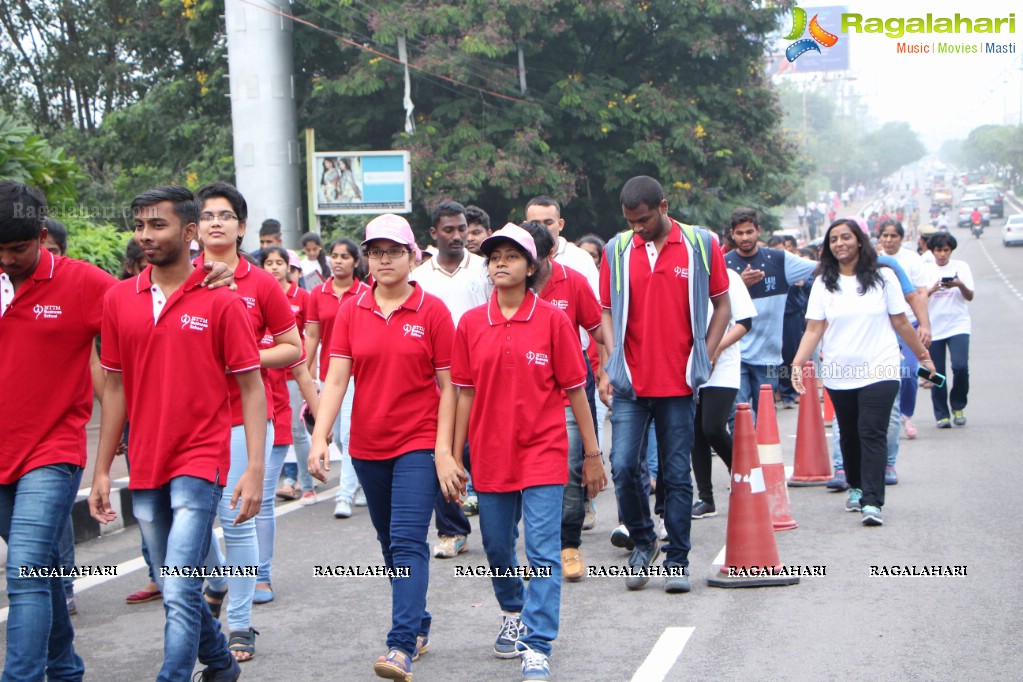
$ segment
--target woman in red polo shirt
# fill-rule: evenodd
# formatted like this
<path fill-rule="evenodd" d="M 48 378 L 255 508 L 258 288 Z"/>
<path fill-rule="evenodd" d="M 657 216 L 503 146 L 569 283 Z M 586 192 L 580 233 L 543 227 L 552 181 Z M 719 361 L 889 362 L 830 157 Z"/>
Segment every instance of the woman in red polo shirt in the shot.
<path fill-rule="evenodd" d="M 300 415 L 292 408 L 291 391 L 303 397 L 314 414 L 318 406 L 317 389 L 306 367 L 304 356 L 290 367 L 269 369 L 267 373 L 274 406 L 274 440 L 264 479 L 263 497 L 260 511 L 256 518 L 256 529 L 259 548 L 259 560 L 257 581 L 253 598 L 254 605 L 274 601 L 274 594 L 271 583 L 276 524 L 274 510 L 274 488 L 290 445 L 297 444 L 294 434 L 297 430 L 308 438 Z M 308 293 L 289 280 L 289 272 L 293 264 L 297 266 L 298 258 L 279 245 L 263 248 L 261 265 L 279 284 L 287 297 L 300 334 L 304 327 L 305 309 Z M 274 347 L 274 337 L 266 334 L 260 344 L 261 349 Z M 303 454 L 307 457 L 308 444 Z M 303 504 L 308 499 L 303 495 Z"/>
<path fill-rule="evenodd" d="M 325 481 L 329 463 L 327 436 L 339 411 L 352 373 L 373 390 L 356 392 L 351 419 L 350 454 L 367 499 L 370 516 L 380 542 L 386 567 L 396 573 L 392 581 L 392 626 L 387 638 L 388 652 L 374 664 L 375 673 L 382 678 L 411 681 L 411 661 L 427 650 L 431 616 L 426 609 L 429 563 L 427 534 L 438 489 L 438 478 L 452 488 L 464 485 L 464 477 L 451 451 L 455 392 L 449 376 L 451 346 L 454 334 L 452 318 L 442 301 L 408 280 L 418 251 L 409 223 L 399 216 L 386 213 L 369 222 L 363 247 L 375 280 L 373 288 L 347 300 L 338 311 L 331 339 L 329 366 L 312 439 L 309 468 L 314 477 Z"/>
<path fill-rule="evenodd" d="M 499 658 L 521 657 L 523 679 L 548 680 L 550 647 L 558 632 L 561 578 L 560 543 L 563 494 L 568 478 L 568 440 L 562 390 L 567 396 L 580 433 L 585 461 L 600 462 L 601 456 L 585 391 L 586 371 L 577 330 L 559 308 L 540 299 L 532 290 L 538 274 L 536 245 L 531 235 L 518 225 L 509 224 L 486 239 L 481 245 L 495 289 L 488 304 L 468 311 L 460 321 L 452 354 L 452 381 L 459 387 L 453 447 L 459 453 L 468 434 L 474 485 L 478 495 L 481 536 L 491 569 L 510 574 L 492 578 L 492 584 L 504 617 L 494 650 Z M 524 522 L 526 554 L 533 577 L 527 594 L 517 570 L 516 547 L 518 521 Z M 585 465 L 582 480 L 592 498 L 607 484 L 603 466 Z M 446 497 L 458 494 L 442 482 Z"/>
<path fill-rule="evenodd" d="M 276 483 L 276 479 L 267 479 L 273 441 L 273 397 L 269 390 L 267 369 L 289 367 L 301 360 L 301 339 L 288 301 L 280 287 L 268 273 L 243 258 L 239 251 L 246 227 L 247 203 L 239 191 L 228 183 L 211 183 L 197 192 L 197 199 L 200 205 L 199 228 L 206 260 L 224 263 L 234 271 L 237 293 L 246 305 L 254 337 L 258 344 L 267 333 L 273 337 L 274 345 L 260 350 L 261 373 L 267 389 L 267 415 L 264 490 Z M 224 597 L 230 592 L 228 608 L 229 647 L 239 662 L 249 661 L 255 655 L 255 636 L 251 616 L 256 577 L 245 574 L 209 578 L 205 595 L 215 616 L 219 616 Z M 231 509 L 230 500 L 226 498 L 221 501 L 218 512 L 226 548 L 226 559 L 221 556 L 219 544 L 215 539 L 211 542 L 208 564 L 233 569 L 238 573 L 260 562 L 255 518 L 235 525 L 238 509 Z M 236 382 L 229 382 L 232 415 L 231 464 L 226 476 L 227 485 L 232 487 L 247 467 L 246 434 L 244 430 L 242 410 Z"/>

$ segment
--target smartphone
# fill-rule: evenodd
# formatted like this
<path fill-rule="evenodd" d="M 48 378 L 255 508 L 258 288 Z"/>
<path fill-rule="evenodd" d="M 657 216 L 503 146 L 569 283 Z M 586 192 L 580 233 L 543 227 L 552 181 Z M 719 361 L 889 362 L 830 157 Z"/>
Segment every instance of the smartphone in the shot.
<path fill-rule="evenodd" d="M 942 285 L 946 288 L 953 283 L 957 276 L 957 274 L 952 275 L 954 276 L 948 277 L 942 277 L 941 280 Z"/>
<path fill-rule="evenodd" d="M 921 366 L 919 366 L 917 370 L 917 376 L 925 380 L 933 383 L 936 387 L 941 388 L 945 386 L 946 377 L 938 373 L 931 374 L 928 370 Z"/>

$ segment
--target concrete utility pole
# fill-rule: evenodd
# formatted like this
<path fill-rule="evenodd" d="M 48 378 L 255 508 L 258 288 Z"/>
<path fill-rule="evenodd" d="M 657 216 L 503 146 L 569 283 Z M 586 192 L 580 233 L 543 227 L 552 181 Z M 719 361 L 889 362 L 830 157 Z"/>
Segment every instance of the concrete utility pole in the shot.
<path fill-rule="evenodd" d="M 225 0 L 225 7 L 236 184 L 247 200 L 249 209 L 248 226 L 243 246 L 246 251 L 258 248 L 258 230 L 263 219 L 276 218 L 281 222 L 285 246 L 296 248 L 302 227 L 299 185 L 300 163 L 293 80 L 292 24 L 272 10 L 290 10 L 288 0 Z"/>

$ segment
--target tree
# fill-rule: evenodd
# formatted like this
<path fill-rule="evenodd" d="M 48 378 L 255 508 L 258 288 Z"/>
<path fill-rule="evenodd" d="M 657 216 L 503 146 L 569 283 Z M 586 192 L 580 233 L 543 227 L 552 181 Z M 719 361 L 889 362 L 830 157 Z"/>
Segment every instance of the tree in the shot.
<path fill-rule="evenodd" d="M 887 122 L 879 129 L 870 132 L 864 135 L 860 143 L 867 157 L 877 161 L 877 170 L 881 177 L 887 176 L 902 166 L 909 164 L 923 157 L 927 151 L 917 135 L 906 122 Z"/>
<path fill-rule="evenodd" d="M 645 173 L 661 179 L 675 215 L 719 228 L 735 205 L 772 206 L 792 192 L 796 182 L 790 163 L 793 148 L 779 130 L 780 114 L 774 94 L 763 76 L 764 36 L 775 28 L 778 9 L 750 7 L 749 3 L 653 0 L 645 2 L 566 0 L 552 5 L 529 0 L 448 2 L 437 0 L 379 4 L 309 0 L 302 16 L 360 44 L 337 40 L 329 54 L 322 51 L 323 38 L 296 26 L 297 61 L 305 63 L 308 89 L 300 90 L 303 123 L 316 125 L 318 139 L 346 149 L 404 148 L 412 150 L 414 191 L 420 212 L 447 197 L 480 203 L 498 220 L 522 218 L 526 199 L 545 192 L 565 202 L 570 231 L 594 230 L 607 236 L 622 225 L 618 193 L 626 178 Z M 406 35 L 417 116 L 414 136 L 402 132 L 402 68 L 380 54 L 394 55 L 397 38 Z M 527 93 L 520 92 L 517 65 L 520 47 L 526 67 Z"/>
<path fill-rule="evenodd" d="M 52 205 L 73 201 L 76 196 L 76 184 L 84 180 L 85 176 L 74 161 L 66 156 L 62 148 L 55 148 L 29 127 L 18 123 L 11 115 L 0 111 L 0 177 L 38 187 L 46 194 L 48 203 Z"/>

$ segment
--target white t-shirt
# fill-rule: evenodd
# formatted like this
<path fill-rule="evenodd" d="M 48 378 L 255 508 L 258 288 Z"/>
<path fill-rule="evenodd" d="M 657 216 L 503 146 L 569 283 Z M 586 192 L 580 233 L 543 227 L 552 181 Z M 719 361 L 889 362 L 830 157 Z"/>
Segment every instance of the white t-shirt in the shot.
<path fill-rule="evenodd" d="M 741 362 L 740 343 L 736 342 L 721 352 L 710 377 L 704 386 L 734 388 L 738 389 L 740 385 L 740 368 Z M 726 329 L 726 333 L 733 328 L 738 320 L 749 318 L 755 318 L 758 314 L 748 291 L 739 274 L 731 269 L 727 269 L 729 281 L 729 288 L 728 293 L 731 306 L 731 318 Z M 713 303 L 708 303 L 709 308 L 708 321 L 713 314 Z"/>
<path fill-rule="evenodd" d="M 828 389 L 846 390 L 859 388 L 885 380 L 898 380 L 901 354 L 896 334 L 889 316 L 906 312 L 907 308 L 897 276 L 890 268 L 882 267 L 877 270 L 883 279 L 883 286 L 875 286 L 861 296 L 858 292 L 859 285 L 855 276 L 840 276 L 836 292 L 828 292 L 821 277 L 815 279 L 810 292 L 806 320 L 825 320 L 828 324 L 822 339 L 822 363 L 818 374 Z"/>
<path fill-rule="evenodd" d="M 927 267 L 920 255 L 909 249 L 902 246 L 893 257 L 902 267 L 911 283 L 915 288 L 928 287 L 933 284 L 933 280 L 927 275 Z M 911 323 L 915 323 L 917 320 L 911 309 L 907 309 L 906 315 Z"/>
<path fill-rule="evenodd" d="M 967 301 L 958 287 L 949 289 L 939 289 L 930 296 L 928 310 L 931 323 L 932 340 L 946 339 L 952 336 L 971 333 L 971 322 Z M 963 261 L 950 258 L 945 266 L 940 267 L 935 263 L 929 264 L 929 286 L 942 278 L 957 276 L 969 290 L 976 291 L 970 266 Z"/>
<path fill-rule="evenodd" d="M 466 250 L 462 261 L 453 273 L 449 273 L 440 266 L 435 255 L 411 272 L 409 280 L 418 282 L 425 291 L 441 299 L 450 311 L 456 327 L 464 313 L 473 308 L 487 303 L 492 289 L 484 259 Z"/>

